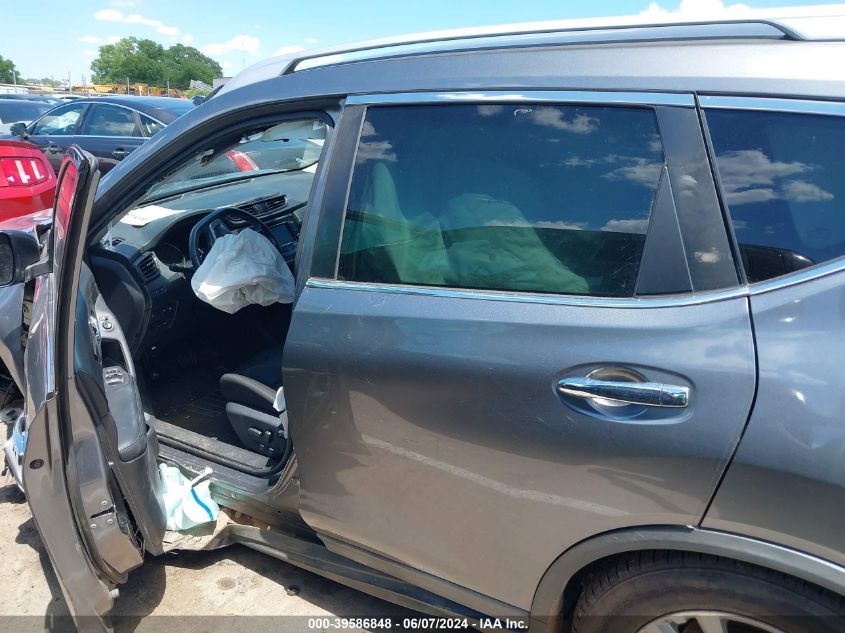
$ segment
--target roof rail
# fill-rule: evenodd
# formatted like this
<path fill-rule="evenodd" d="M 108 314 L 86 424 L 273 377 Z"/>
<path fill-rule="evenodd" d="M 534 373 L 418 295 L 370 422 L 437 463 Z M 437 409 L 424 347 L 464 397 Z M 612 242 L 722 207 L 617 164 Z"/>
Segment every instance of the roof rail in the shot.
<path fill-rule="evenodd" d="M 525 25 L 512 25 L 436 32 L 350 44 L 347 48 L 316 51 L 294 57 L 289 61 L 280 74 L 285 75 L 306 69 L 353 62 L 445 52 L 454 52 L 509 47 L 523 47 L 577 44 L 713 39 L 777 39 L 802 40 L 806 38 L 780 21 L 764 19 L 630 24 L 612 24 L 605 26 L 558 26 L 559 22 L 536 23 Z"/>

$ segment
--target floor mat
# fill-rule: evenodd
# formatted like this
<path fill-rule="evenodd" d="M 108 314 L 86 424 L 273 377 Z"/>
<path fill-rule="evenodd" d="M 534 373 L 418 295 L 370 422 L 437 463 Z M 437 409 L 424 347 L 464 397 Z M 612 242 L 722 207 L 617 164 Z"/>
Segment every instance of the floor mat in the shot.
<path fill-rule="evenodd" d="M 226 401 L 219 389 L 219 378 L 225 370 L 215 364 L 210 367 L 187 367 L 179 371 L 168 371 L 165 375 L 157 374 L 149 385 L 149 393 L 155 417 L 175 425 L 239 447 L 240 443 L 229 422 L 225 412 Z"/>

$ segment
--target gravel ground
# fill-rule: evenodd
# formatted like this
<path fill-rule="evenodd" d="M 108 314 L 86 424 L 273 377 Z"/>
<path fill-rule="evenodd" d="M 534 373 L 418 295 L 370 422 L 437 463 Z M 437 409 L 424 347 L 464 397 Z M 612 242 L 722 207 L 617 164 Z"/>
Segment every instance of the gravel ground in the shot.
<path fill-rule="evenodd" d="M 217 551 L 177 553 L 158 558 L 150 556 L 143 566 L 131 573 L 129 582 L 120 588 L 121 597 L 115 602 L 115 633 L 138 632 L 198 633 L 271 631 L 275 633 L 315 630 L 313 617 L 335 618 L 392 617 L 393 623 L 401 623 L 402 618 L 417 614 L 343 586 L 241 546 L 234 546 Z M 68 609 L 24 498 L 14 486 L 0 487 L 0 586 L 4 594 L 0 606 L 0 632 L 19 633 L 33 631 L 73 631 Z"/>

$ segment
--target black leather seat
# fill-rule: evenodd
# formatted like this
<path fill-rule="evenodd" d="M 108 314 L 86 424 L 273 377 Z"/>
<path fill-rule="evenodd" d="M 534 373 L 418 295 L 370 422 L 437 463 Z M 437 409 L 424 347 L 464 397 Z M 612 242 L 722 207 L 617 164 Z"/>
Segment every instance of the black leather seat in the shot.
<path fill-rule="evenodd" d="M 287 440 L 283 423 L 287 415 L 283 403 L 280 412 L 275 407 L 277 390 L 281 385 L 282 363 L 282 348 L 270 348 L 252 358 L 233 373 L 224 374 L 220 380 L 220 390 L 227 401 L 226 412 L 230 423 L 244 447 L 255 452 L 272 457 L 280 457 L 284 452 Z"/>

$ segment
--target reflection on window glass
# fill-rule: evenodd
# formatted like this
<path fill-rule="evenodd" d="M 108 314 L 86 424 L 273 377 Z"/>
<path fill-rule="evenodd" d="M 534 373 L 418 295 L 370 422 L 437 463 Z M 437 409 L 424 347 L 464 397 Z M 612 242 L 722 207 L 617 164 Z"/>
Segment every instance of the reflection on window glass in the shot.
<path fill-rule="evenodd" d="M 82 126 L 81 134 L 93 136 L 121 136 L 130 137 L 135 135 L 135 116 L 134 111 L 124 108 L 105 105 L 94 105 L 91 112 L 87 115 Z"/>
<path fill-rule="evenodd" d="M 371 282 L 610 296 L 633 296 L 649 218 L 664 161 L 654 113 L 651 109 L 531 105 L 494 105 L 490 104 L 368 108 L 359 144 L 344 229 L 338 274 L 341 279 Z"/>
<path fill-rule="evenodd" d="M 53 110 L 40 119 L 36 125 L 33 134 L 38 135 L 70 135 L 74 134 L 76 123 L 85 105 L 67 105 Z"/>
<path fill-rule="evenodd" d="M 144 133 L 144 136 L 148 137 L 152 136 L 165 127 L 163 124 L 156 121 L 145 115 L 141 114 L 140 117 L 141 121 L 141 125 Z"/>
<path fill-rule="evenodd" d="M 831 116 L 720 110 L 711 110 L 706 114 L 724 194 L 730 213 L 748 279 L 753 282 L 765 280 L 845 255 L 845 180 L 842 176 L 842 149 L 845 145 L 845 119 Z"/>
<path fill-rule="evenodd" d="M 150 189 L 146 198 L 152 198 L 199 186 L 203 187 L 241 177 L 259 176 L 271 173 L 302 171 L 314 172 L 326 138 L 327 126 L 322 119 L 309 118 L 286 121 L 259 129 L 201 150 L 190 160 L 164 178 Z"/>

